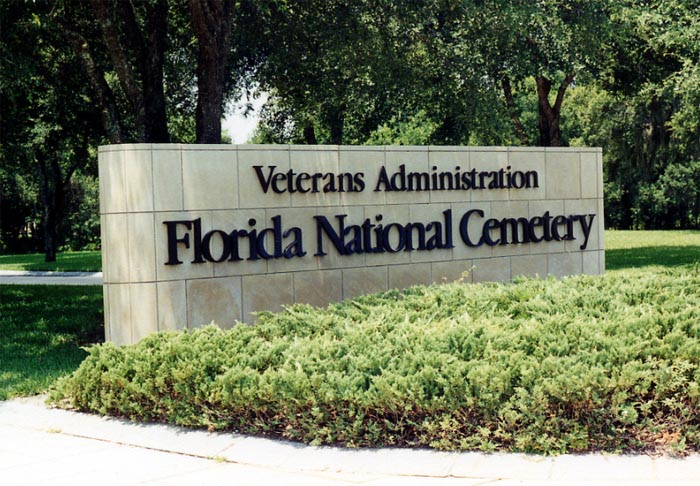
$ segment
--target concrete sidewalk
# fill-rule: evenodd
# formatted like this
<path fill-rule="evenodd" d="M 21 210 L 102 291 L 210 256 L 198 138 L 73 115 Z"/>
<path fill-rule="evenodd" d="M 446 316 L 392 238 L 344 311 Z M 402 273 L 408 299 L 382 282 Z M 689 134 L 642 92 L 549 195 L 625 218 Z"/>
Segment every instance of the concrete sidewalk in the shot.
<path fill-rule="evenodd" d="M 22 271 L 0 270 L 0 285 L 4 284 L 33 285 L 102 285 L 102 272 L 59 272 L 37 271 Z"/>
<path fill-rule="evenodd" d="M 700 484 L 700 454 L 680 459 L 640 455 L 620 456 L 597 454 L 548 457 L 508 454 L 458 453 L 396 449 L 356 450 L 328 447 L 315 447 L 274 440 L 221 433 L 212 433 L 154 424 L 140 424 L 47 408 L 38 398 L 0 402 L 0 483 L 10 485 L 125 485 L 148 484 L 165 486 L 205 484 L 268 485 L 403 485 L 592 486 L 660 486 L 665 485 L 688 486 Z"/>

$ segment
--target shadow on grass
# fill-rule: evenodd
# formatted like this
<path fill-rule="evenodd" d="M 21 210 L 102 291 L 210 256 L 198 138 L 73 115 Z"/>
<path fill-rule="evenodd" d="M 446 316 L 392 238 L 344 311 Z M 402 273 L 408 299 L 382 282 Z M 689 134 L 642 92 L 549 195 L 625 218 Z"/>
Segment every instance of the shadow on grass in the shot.
<path fill-rule="evenodd" d="M 0 401 L 18 395 L 30 395 L 43 392 L 57 378 L 75 370 L 87 354 L 81 347 L 103 341 L 102 289 L 98 287 L 72 287 L 33 285 L 0 285 Z"/>
<path fill-rule="evenodd" d="M 44 261 L 44 254 L 39 254 L 0 255 L 0 269 L 11 270 L 38 271 L 101 271 L 101 251 L 82 251 L 80 252 L 68 252 L 58 253 L 56 261 L 48 263 Z"/>
<path fill-rule="evenodd" d="M 606 250 L 606 269 L 611 270 L 634 268 L 638 268 L 652 266 L 675 267 L 693 264 L 700 261 L 700 246 L 696 245 L 684 246 L 675 246 L 665 245 L 663 246 L 653 246 L 623 249 L 614 249 Z"/>

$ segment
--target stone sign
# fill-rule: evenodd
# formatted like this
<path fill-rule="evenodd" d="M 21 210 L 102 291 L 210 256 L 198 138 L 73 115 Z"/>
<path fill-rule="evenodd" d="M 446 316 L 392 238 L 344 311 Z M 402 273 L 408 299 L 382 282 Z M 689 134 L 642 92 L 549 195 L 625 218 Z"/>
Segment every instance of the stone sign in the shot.
<path fill-rule="evenodd" d="M 467 282 L 507 281 L 516 276 L 595 274 L 604 272 L 602 150 L 590 148 L 423 147 L 134 144 L 100 147 L 99 156 L 103 269 L 106 338 L 120 344 L 132 343 L 155 331 L 198 327 L 213 321 L 226 328 L 239 321 L 253 323 L 255 311 L 278 309 L 299 301 L 319 306 L 364 294 L 415 285 L 460 280 Z"/>

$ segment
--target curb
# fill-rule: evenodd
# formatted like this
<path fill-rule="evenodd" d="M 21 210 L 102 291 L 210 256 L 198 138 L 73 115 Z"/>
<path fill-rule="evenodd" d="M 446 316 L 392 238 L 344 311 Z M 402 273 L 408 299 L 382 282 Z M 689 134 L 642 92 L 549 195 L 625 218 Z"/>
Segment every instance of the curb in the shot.
<path fill-rule="evenodd" d="M 672 483 L 694 484 L 700 473 L 700 454 L 692 454 L 684 458 L 654 457 L 645 455 L 575 454 L 556 456 L 541 456 L 513 453 L 445 452 L 422 449 L 350 449 L 326 446 L 310 446 L 286 441 L 224 433 L 213 433 L 159 424 L 144 424 L 57 409 L 48 409 L 38 398 L 0 402 L 0 425 L 61 434 L 100 441 L 238 464 L 299 473 L 304 472 L 386 475 L 396 477 L 448 478 L 460 479 L 534 481 L 539 484 L 578 485 L 602 482 L 606 484 L 668 484 Z"/>

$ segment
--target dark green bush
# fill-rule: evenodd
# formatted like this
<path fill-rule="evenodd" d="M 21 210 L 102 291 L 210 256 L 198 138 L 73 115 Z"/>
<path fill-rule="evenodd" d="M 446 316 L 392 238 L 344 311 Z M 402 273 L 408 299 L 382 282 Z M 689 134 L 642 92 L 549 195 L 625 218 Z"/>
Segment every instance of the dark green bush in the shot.
<path fill-rule="evenodd" d="M 64 405 L 99 413 L 220 430 L 273 435 L 315 444 L 428 446 L 448 450 L 500 450 L 557 453 L 569 451 L 662 449 L 677 451 L 700 449 L 700 272 L 696 266 L 658 272 L 646 271 L 558 280 L 522 280 L 510 285 L 450 285 L 414 288 L 368 296 L 318 310 L 298 304 L 278 314 L 262 313 L 258 324 L 224 331 L 212 326 L 189 332 L 155 334 L 132 346 L 118 348 L 110 344 L 95 346 L 77 371 L 54 388 L 51 398 Z"/>

